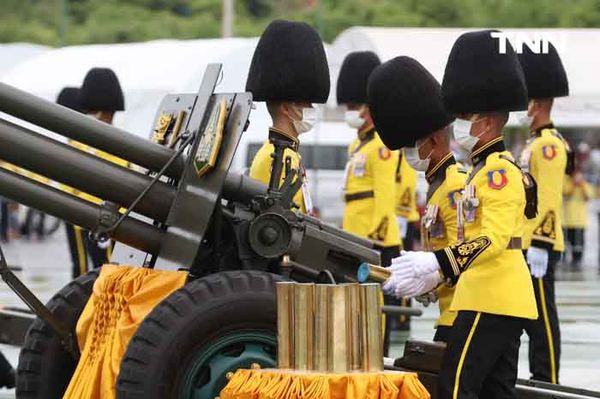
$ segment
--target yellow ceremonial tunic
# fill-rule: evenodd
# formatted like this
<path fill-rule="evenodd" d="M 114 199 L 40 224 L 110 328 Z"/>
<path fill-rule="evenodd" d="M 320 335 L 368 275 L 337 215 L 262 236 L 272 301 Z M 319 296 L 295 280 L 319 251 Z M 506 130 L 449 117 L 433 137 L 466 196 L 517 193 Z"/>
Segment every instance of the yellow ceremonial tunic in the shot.
<path fill-rule="evenodd" d="M 269 137 L 275 137 L 282 140 L 289 141 L 290 146 L 284 150 L 284 161 L 289 156 L 291 160 L 291 167 L 304 175 L 304 180 L 302 189 L 298 190 L 294 197 L 294 202 L 298 207 L 302 213 L 307 213 L 307 204 L 310 204 L 310 196 L 308 195 L 306 177 L 303 169 L 301 165 L 301 157 L 298 151 L 299 142 L 297 138 L 293 137 L 278 129 L 274 128 L 269 128 Z M 268 139 L 261 147 L 256 154 L 251 165 L 249 174 L 251 178 L 258 180 L 268 185 L 271 177 L 272 159 L 271 155 L 274 153 L 274 147 Z M 285 166 L 281 175 L 281 185 L 285 178 Z"/>
<path fill-rule="evenodd" d="M 520 164 L 523 170 L 528 171 L 533 177 L 537 184 L 538 212 L 537 217 L 526 221 L 523 242 L 524 249 L 534 246 L 562 252 L 564 248 L 564 243 L 562 225 L 562 203 L 563 183 L 566 171 L 567 161 L 567 144 L 557 131 L 551 124 L 532 132 L 532 136 L 528 141 L 520 159 Z"/>
<path fill-rule="evenodd" d="M 414 222 L 419 220 L 420 216 L 417 207 L 416 195 L 417 181 L 417 171 L 409 165 L 405 158 L 403 149 L 399 155 L 399 160 L 397 164 L 396 179 L 396 215 L 403 217 L 409 222 Z"/>
<path fill-rule="evenodd" d="M 395 219 L 395 176 L 399 153 L 388 150 L 372 127 L 371 129 L 359 132 L 359 137 L 352 142 L 349 147 L 349 160 L 346 167 L 345 180 L 345 205 L 343 221 L 343 229 L 359 236 L 378 241 L 384 247 L 396 246 L 400 245 L 399 229 Z"/>
<path fill-rule="evenodd" d="M 570 176 L 566 176 L 563 192 L 564 193 L 563 212 L 563 228 L 583 229 L 587 227 L 588 223 L 588 204 L 594 195 L 591 185 L 585 181 L 583 181 L 579 184 L 575 184 Z"/>
<path fill-rule="evenodd" d="M 467 175 L 456 162 L 452 154 L 448 154 L 436 166 L 429 170 L 426 176 L 429 186 L 427 197 L 427 208 L 421 223 L 422 243 L 427 251 L 435 251 L 454 244 L 458 242 L 457 231 L 457 224 L 456 205 L 466 181 Z M 452 326 L 457 313 L 450 311 L 450 306 L 454 292 L 454 287 L 442 283 L 437 291 L 440 314 L 435 326 Z"/>
<path fill-rule="evenodd" d="M 478 149 L 471 154 L 474 167 L 470 174 L 458 207 L 463 209 L 464 223 L 464 233 L 458 225 L 458 236 L 464 235 L 464 241 L 446 247 L 435 252 L 437 258 L 447 282 L 456 284 L 455 293 L 450 307 L 452 311 L 470 311 L 532 319 L 537 319 L 538 315 L 531 277 L 523 255 L 520 243 L 524 226 L 524 213 L 526 201 L 523 172 L 513 163 L 510 153 L 506 151 L 501 136 Z"/>

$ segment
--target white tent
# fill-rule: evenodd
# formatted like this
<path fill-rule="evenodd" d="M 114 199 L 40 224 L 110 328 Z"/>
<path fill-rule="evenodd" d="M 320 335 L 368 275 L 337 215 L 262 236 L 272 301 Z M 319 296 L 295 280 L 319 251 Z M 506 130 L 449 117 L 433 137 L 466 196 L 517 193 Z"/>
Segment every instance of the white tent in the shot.
<path fill-rule="evenodd" d="M 51 50 L 21 62 L 5 74 L 0 73 L 0 80 L 53 102 L 59 91 L 66 86 L 79 86 L 88 70 L 95 66 L 111 67 L 116 73 L 124 90 L 126 111 L 116 115 L 115 125 L 140 136 L 148 137 L 157 108 L 166 94 L 197 92 L 207 64 L 217 62 L 223 64 L 223 75 L 216 89 L 217 92 L 244 92 L 247 74 L 257 42 L 256 38 L 204 39 L 183 41 L 165 40 L 125 44 L 72 46 Z M 265 105 L 259 102 L 251 117 L 251 124 L 241 143 L 263 141 L 270 121 Z M 240 159 L 244 158 L 245 145 L 241 145 Z M 317 132 L 306 137 L 308 141 L 313 141 Z M 243 162 L 235 162 L 241 168 Z"/>
<path fill-rule="evenodd" d="M 502 29 L 503 32 L 532 38 L 539 35 L 557 39 L 557 43 L 553 42 L 559 50 L 568 75 L 571 95 L 556 101 L 554 116 L 556 125 L 574 127 L 600 127 L 600 55 L 599 51 L 600 39 L 600 29 Z M 336 77 L 344 57 L 349 51 L 370 50 L 375 52 L 385 61 L 397 56 L 404 55 L 414 58 L 420 62 L 441 82 L 443 77 L 445 65 L 452 46 L 457 37 L 463 32 L 475 29 L 455 28 L 381 28 L 355 27 L 342 32 L 333 43 L 332 50 L 335 62 L 331 65 Z"/>
<path fill-rule="evenodd" d="M 46 46 L 27 43 L 9 43 L 7 44 L 0 44 L 0 76 L 6 73 L 28 59 L 37 56 L 46 51 L 50 50 L 50 48 Z"/>
<path fill-rule="evenodd" d="M 112 68 L 118 76 L 124 91 L 126 103 L 126 112 L 117 114 L 116 124 L 121 127 L 136 134 L 147 137 L 157 108 L 164 95 L 169 93 L 194 92 L 198 90 L 206 64 L 213 62 L 221 62 L 226 59 L 223 78 L 218 90 L 240 90 L 243 86 L 242 76 L 235 68 L 243 68 L 247 54 L 251 54 L 256 43 L 255 39 L 211 39 L 182 41 L 164 40 L 139 43 L 100 45 L 72 46 L 51 50 L 23 62 L 1 77 L 2 81 L 49 100 L 54 101 L 59 91 L 66 86 L 80 86 L 88 69 L 97 66 Z"/>

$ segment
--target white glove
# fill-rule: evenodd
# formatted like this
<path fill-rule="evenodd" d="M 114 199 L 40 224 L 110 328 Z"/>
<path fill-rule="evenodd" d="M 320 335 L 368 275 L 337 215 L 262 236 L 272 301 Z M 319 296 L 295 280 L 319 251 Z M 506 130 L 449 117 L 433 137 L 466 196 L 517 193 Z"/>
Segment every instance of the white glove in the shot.
<path fill-rule="evenodd" d="M 435 271 L 440 270 L 440 266 L 433 252 L 415 251 L 401 251 L 401 255 L 398 257 L 393 259 L 391 268 L 394 270 L 410 270 L 410 274 L 417 276 L 423 276 Z"/>
<path fill-rule="evenodd" d="M 104 240 L 98 240 L 96 244 L 98 248 L 102 249 L 106 249 L 111 245 L 111 241 L 110 239 L 106 239 Z"/>
<path fill-rule="evenodd" d="M 400 233 L 400 237 L 403 239 L 406 238 L 408 226 L 408 222 L 406 218 L 401 216 L 397 216 L 396 218 Z"/>
<path fill-rule="evenodd" d="M 392 260 L 392 266 L 389 267 L 392 273 L 390 277 L 384 284 L 382 288 L 384 292 L 389 295 L 394 295 L 399 298 L 404 297 L 412 297 L 426 293 L 436 288 L 442 282 L 442 278 L 439 272 L 440 267 L 434 254 L 429 252 L 408 252 L 402 251 L 401 256 Z"/>
<path fill-rule="evenodd" d="M 548 250 L 532 246 L 528 249 L 526 254 L 528 263 L 530 267 L 531 275 L 536 278 L 540 278 L 544 277 L 547 271 L 548 265 L 548 261 L 549 257 Z"/>

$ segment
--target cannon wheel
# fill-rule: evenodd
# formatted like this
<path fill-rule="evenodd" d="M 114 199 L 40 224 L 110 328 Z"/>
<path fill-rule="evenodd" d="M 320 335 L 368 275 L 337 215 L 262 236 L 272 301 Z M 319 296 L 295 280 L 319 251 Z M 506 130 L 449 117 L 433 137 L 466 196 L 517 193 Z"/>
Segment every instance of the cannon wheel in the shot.
<path fill-rule="evenodd" d="M 27 333 L 19 358 L 17 374 L 16 396 L 21 399 L 57 399 L 62 397 L 76 368 L 77 362 L 70 353 L 65 350 L 58 337 L 47 323 L 38 318 L 33 323 Z M 99 274 L 99 271 L 92 271 L 72 281 L 55 294 L 46 305 L 74 334 L 77 322 L 91 294 L 93 285 Z"/>
<path fill-rule="evenodd" d="M 275 282 L 282 280 L 280 276 L 258 271 L 234 271 L 217 273 L 191 282 L 162 301 L 145 319 L 130 342 L 122 361 L 117 383 L 117 399 L 160 399 L 164 398 L 205 399 L 217 397 L 227 381 L 226 374 L 239 368 L 249 368 L 254 362 L 264 367 L 276 367 L 277 322 Z"/>

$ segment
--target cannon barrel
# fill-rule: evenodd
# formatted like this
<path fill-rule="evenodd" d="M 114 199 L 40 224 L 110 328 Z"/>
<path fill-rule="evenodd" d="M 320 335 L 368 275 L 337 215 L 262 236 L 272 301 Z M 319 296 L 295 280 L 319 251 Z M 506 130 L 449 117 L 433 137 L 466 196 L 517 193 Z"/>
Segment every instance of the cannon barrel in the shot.
<path fill-rule="evenodd" d="M 150 177 L 120 166 L 56 141 L 18 125 L 0 119 L 0 159 L 51 179 L 63 183 L 87 193 L 123 206 L 128 206 L 151 181 Z M 175 196 L 175 188 L 159 181 L 152 188 L 137 206 L 135 211 L 146 216 L 164 222 L 168 215 L 169 210 Z M 255 196 L 267 194 L 267 186 L 247 176 L 231 172 L 226 177 L 223 189 L 223 197 L 229 200 L 246 203 Z"/>
<path fill-rule="evenodd" d="M 54 140 L 7 121 L 0 120 L 0 159 L 1 159 L 53 180 L 66 184 L 82 191 L 125 207 L 130 205 L 143 189 L 151 182 L 151 178 L 134 171 L 107 161 Z M 149 217 L 164 222 L 167 218 L 170 206 L 175 196 L 175 188 L 163 182 L 157 182 L 137 206 L 135 211 Z"/>
<path fill-rule="evenodd" d="M 159 171 L 167 162 L 172 155 L 173 151 L 110 125 L 86 116 L 3 83 L 0 83 L 0 111 L 6 113 L 64 136 L 117 156 L 152 171 Z M 179 178 L 184 168 L 184 159 L 178 159 L 165 173 L 168 177 Z"/>
<path fill-rule="evenodd" d="M 266 185 L 245 175 L 229 172 L 226 177 L 224 182 L 222 195 L 225 199 L 242 203 L 248 203 L 253 198 L 260 195 L 266 195 L 268 189 Z"/>
<path fill-rule="evenodd" d="M 0 181 L 1 195 L 27 206 L 41 210 L 56 217 L 87 229 L 95 229 L 99 223 L 100 207 L 94 204 L 7 170 L 0 169 Z M 154 254 L 159 253 L 163 232 L 155 227 L 128 216 L 113 233 L 111 237 L 130 246 L 140 250 Z"/>

